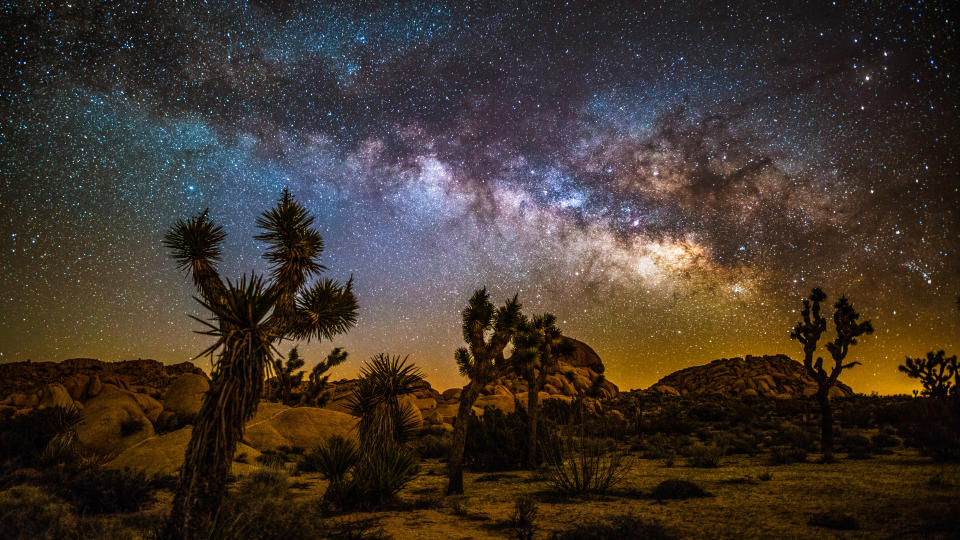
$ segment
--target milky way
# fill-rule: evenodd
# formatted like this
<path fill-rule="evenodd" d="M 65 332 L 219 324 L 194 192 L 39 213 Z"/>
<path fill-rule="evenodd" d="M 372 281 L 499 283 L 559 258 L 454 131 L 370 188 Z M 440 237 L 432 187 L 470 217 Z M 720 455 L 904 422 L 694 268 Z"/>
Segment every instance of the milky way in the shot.
<path fill-rule="evenodd" d="M 845 293 L 878 330 L 851 354 L 864 364 L 844 377 L 857 391 L 908 392 L 912 383 L 896 373 L 897 362 L 939 347 L 958 352 L 960 241 L 955 3 L 922 2 L 699 7 L 694 3 L 544 3 L 515 8 L 425 2 L 373 7 L 307 3 L 60 3 L 2 3 L 0 266 L 0 361 L 74 358 L 187 360 L 207 346 L 188 314 L 201 315 L 189 280 L 179 274 L 159 242 L 173 220 L 206 209 L 229 233 L 222 273 L 228 277 L 266 268 L 253 237 L 255 219 L 287 186 L 316 216 L 327 247 L 323 260 L 333 278 L 354 276 L 362 312 L 358 326 L 335 343 L 313 343 L 302 348 L 314 361 L 336 344 L 352 355 L 334 376 L 351 376 L 372 353 L 410 354 L 437 387 L 459 384 L 452 355 L 460 340 L 459 313 L 473 289 L 486 285 L 499 301 L 518 292 L 527 313 L 553 311 L 565 333 L 591 344 L 608 364 L 608 377 L 623 387 L 644 387 L 675 369 L 721 357 L 801 351 L 788 337 L 801 297 L 818 284 L 833 298 Z"/>

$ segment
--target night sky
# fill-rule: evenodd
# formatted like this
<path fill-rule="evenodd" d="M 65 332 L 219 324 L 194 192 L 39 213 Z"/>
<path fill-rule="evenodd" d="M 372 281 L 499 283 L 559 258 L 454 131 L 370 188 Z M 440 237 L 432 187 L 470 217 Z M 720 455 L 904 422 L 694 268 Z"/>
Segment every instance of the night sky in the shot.
<path fill-rule="evenodd" d="M 352 355 L 333 375 L 349 377 L 373 353 L 409 354 L 438 389 L 461 384 L 452 357 L 461 340 L 459 312 L 474 289 L 486 285 L 498 303 L 518 292 L 527 313 L 554 312 L 564 333 L 593 345 L 608 366 L 608 378 L 623 388 L 646 387 L 671 371 L 717 358 L 783 352 L 800 359 L 800 346 L 787 338 L 802 297 L 819 284 L 833 300 L 845 293 L 876 328 L 848 357 L 865 364 L 842 376 L 857 392 L 909 392 L 914 384 L 895 370 L 904 357 L 940 348 L 960 353 L 960 218 L 956 2 L 867 2 L 714 6 L 672 1 L 661 4 L 548 2 L 517 9 L 425 2 L 370 6 L 261 3 L 2 3 L 0 105 L 0 361 L 153 358 L 170 363 L 188 360 L 210 344 L 187 314 L 202 315 L 193 288 L 159 243 L 172 222 L 206 208 L 229 234 L 220 273 L 229 278 L 265 268 L 253 221 L 287 186 L 315 215 L 326 245 L 326 276 L 344 280 L 353 273 L 361 309 L 358 326 L 335 342 L 304 345 L 309 366 L 337 344 Z"/>

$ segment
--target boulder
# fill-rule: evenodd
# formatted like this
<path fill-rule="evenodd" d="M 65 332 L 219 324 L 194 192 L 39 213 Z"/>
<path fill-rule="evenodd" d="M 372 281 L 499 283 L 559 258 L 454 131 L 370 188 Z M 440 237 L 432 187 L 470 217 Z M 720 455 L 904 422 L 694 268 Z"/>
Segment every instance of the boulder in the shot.
<path fill-rule="evenodd" d="M 671 394 L 675 389 L 681 396 L 714 395 L 752 397 L 757 396 L 780 399 L 797 398 L 815 394 L 817 386 L 815 381 L 806 371 L 803 365 L 784 355 L 750 356 L 743 358 L 719 359 L 704 365 L 687 368 L 673 373 L 661 379 L 650 388 Z M 852 389 L 839 381 L 831 390 L 831 397 L 843 397 L 853 395 Z"/>
<path fill-rule="evenodd" d="M 314 449 L 331 436 L 336 435 L 352 438 L 356 437 L 355 428 L 357 421 L 356 417 L 326 408 L 306 407 L 298 407 L 292 408 L 278 403 L 261 402 L 253 419 L 246 425 L 244 442 L 260 451 L 286 446 Z"/>
<path fill-rule="evenodd" d="M 149 395 L 141 393 L 133 393 L 134 397 L 146 416 L 152 423 L 156 422 L 160 414 L 163 412 L 164 408 L 162 404 L 154 398 Z"/>
<path fill-rule="evenodd" d="M 506 413 L 512 413 L 515 409 L 515 404 L 514 397 L 500 394 L 494 394 L 496 395 L 479 396 L 474 405 L 476 408 L 483 409 L 489 406 L 495 407 Z"/>
<path fill-rule="evenodd" d="M 162 406 L 164 410 L 170 411 L 181 417 L 189 418 L 198 414 L 202 404 L 203 397 L 209 388 L 209 382 L 204 374 L 184 373 L 172 381 L 164 396 Z"/>
<path fill-rule="evenodd" d="M 90 380 L 87 386 L 86 391 L 86 397 L 89 398 L 96 397 L 102 392 L 103 388 L 102 382 L 99 376 L 95 374 L 90 376 Z"/>
<path fill-rule="evenodd" d="M 61 384 L 56 383 L 45 386 L 42 391 L 37 407 L 42 409 L 45 408 L 60 407 L 68 409 L 74 407 L 74 400 L 65 387 Z"/>
<path fill-rule="evenodd" d="M 145 472 L 147 476 L 158 475 L 163 476 L 175 474 L 183 464 L 186 448 L 192 435 L 192 427 L 185 427 L 173 432 L 147 438 L 124 450 L 110 461 L 103 466 L 107 468 L 119 469 L 128 468 Z M 261 454 L 256 450 L 242 443 L 237 446 L 235 456 L 244 455 L 246 463 L 233 462 L 232 471 L 234 475 L 247 474 L 256 468 L 255 459 Z"/>
<path fill-rule="evenodd" d="M 31 393 L 14 393 L 7 397 L 7 403 L 12 406 L 19 409 L 36 407 L 40 401 L 39 397 L 35 394 Z"/>
<path fill-rule="evenodd" d="M 104 384 L 102 392 L 96 397 L 86 402 L 83 411 L 83 420 L 77 429 L 78 439 L 82 445 L 102 455 L 108 455 L 120 452 L 154 434 L 153 426 L 141 407 L 137 397 L 132 393 L 110 384 Z M 124 426 L 130 426 L 139 423 L 139 429 L 127 435 L 123 434 Z"/>
<path fill-rule="evenodd" d="M 80 401 L 86 398 L 87 388 L 90 382 L 90 376 L 82 373 L 77 373 L 63 380 L 63 385 L 71 397 L 75 401 Z"/>
<path fill-rule="evenodd" d="M 446 401 L 455 400 L 459 400 L 462 392 L 462 388 L 452 388 L 445 390 L 442 394 L 442 399 Z"/>

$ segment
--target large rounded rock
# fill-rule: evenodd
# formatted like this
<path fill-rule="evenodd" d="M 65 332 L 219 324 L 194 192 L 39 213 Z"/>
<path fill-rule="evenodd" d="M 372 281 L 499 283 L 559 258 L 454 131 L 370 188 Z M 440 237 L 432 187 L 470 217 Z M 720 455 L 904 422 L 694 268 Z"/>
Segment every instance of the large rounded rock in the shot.
<path fill-rule="evenodd" d="M 163 398 L 163 409 L 174 413 L 181 417 L 189 418 L 199 414 L 204 394 L 209 390 L 209 382 L 205 375 L 193 373 L 185 373 L 174 379 Z"/>
<path fill-rule="evenodd" d="M 462 392 L 462 388 L 451 388 L 446 390 L 442 394 L 442 399 L 446 401 L 459 400 Z"/>
<path fill-rule="evenodd" d="M 673 373 L 663 378 L 651 387 L 655 389 L 674 388 L 681 396 L 714 395 L 733 397 L 763 397 L 784 399 L 808 396 L 816 393 L 817 384 L 802 364 L 784 355 L 748 356 L 744 358 L 719 359 L 704 365 L 687 368 Z M 852 388 L 838 381 L 830 391 L 831 397 L 843 397 L 853 395 Z"/>
<path fill-rule="evenodd" d="M 291 408 L 277 403 L 261 402 L 254 417 L 246 426 L 244 440 L 248 445 L 258 450 L 275 449 L 283 445 L 308 449 L 315 448 L 332 436 L 355 437 L 356 417 L 326 408 L 304 407 Z"/>
<path fill-rule="evenodd" d="M 134 445 L 127 448 L 106 464 L 107 468 L 121 469 L 126 468 L 143 471 L 149 476 L 154 475 L 164 476 L 176 473 L 184 462 L 186 449 L 192 434 L 192 427 L 188 426 L 166 434 L 147 438 Z M 234 462 L 232 468 L 234 474 L 246 474 L 255 469 L 255 458 L 261 454 L 257 450 L 241 443 L 236 450 L 235 457 L 243 456 L 244 463 Z"/>
<path fill-rule="evenodd" d="M 514 412 L 515 408 L 515 401 L 512 395 L 495 394 L 478 397 L 474 405 L 476 407 L 480 409 L 484 409 L 489 406 L 495 407 L 506 413 Z"/>
<path fill-rule="evenodd" d="M 60 407 L 69 409 L 74 407 L 74 400 L 65 387 L 61 384 L 51 384 L 44 387 L 41 393 L 38 408 L 47 408 Z"/>
<path fill-rule="evenodd" d="M 153 435 L 153 426 L 141 407 L 140 403 L 134 394 L 110 384 L 104 384 L 100 395 L 88 401 L 83 408 L 83 420 L 77 429 L 78 440 L 86 447 L 100 454 L 107 455 L 119 452 Z"/>

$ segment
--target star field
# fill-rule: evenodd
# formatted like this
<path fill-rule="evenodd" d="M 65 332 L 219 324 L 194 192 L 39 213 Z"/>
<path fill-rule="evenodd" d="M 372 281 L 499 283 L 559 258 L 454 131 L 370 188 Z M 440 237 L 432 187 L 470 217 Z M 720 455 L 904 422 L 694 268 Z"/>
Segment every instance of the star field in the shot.
<path fill-rule="evenodd" d="M 0 9 L 3 76 L 0 85 L 0 361 L 55 360 L 78 356 L 186 361 L 207 346 L 187 314 L 201 315 L 189 279 L 179 274 L 159 242 L 173 221 L 206 209 L 229 233 L 221 273 L 227 277 L 266 268 L 253 237 L 255 219 L 287 186 L 315 215 L 327 247 L 322 261 L 334 279 L 354 275 L 361 308 L 359 325 L 336 342 L 304 346 L 308 367 L 336 344 L 352 354 L 333 376 L 350 376 L 373 353 L 410 354 L 437 388 L 461 384 L 451 357 L 460 339 L 459 313 L 474 288 L 488 286 L 496 300 L 518 293 L 527 313 L 553 311 L 565 333 L 593 345 L 608 366 L 608 377 L 623 388 L 646 387 L 668 372 L 721 357 L 801 352 L 788 337 L 802 297 L 820 285 L 833 300 L 845 293 L 877 330 L 850 354 L 864 364 L 843 377 L 856 391 L 909 392 L 912 382 L 895 371 L 902 358 L 941 348 L 957 353 L 960 319 L 954 304 L 960 292 L 960 178 L 958 172 L 957 25 L 954 2 L 756 3 L 704 6 L 692 2 L 471 4 L 420 2 L 365 6 L 290 2 L 174 3 L 3 2 Z"/>

